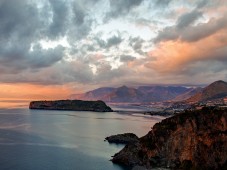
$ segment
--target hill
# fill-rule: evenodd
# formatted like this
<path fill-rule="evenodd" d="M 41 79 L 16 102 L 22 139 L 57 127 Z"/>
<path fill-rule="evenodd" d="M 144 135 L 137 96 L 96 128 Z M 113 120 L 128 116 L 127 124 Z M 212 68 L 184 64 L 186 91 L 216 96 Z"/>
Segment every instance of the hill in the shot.
<path fill-rule="evenodd" d="M 174 101 L 183 101 L 188 99 L 198 93 L 202 91 L 204 89 L 200 87 L 196 87 L 198 88 L 193 88 L 185 93 L 179 95 L 173 99 L 171 100 Z"/>
<path fill-rule="evenodd" d="M 221 80 L 217 81 L 216 81 L 212 83 L 199 92 L 194 95 L 188 99 L 187 98 L 187 102 L 199 102 L 203 101 L 212 100 L 223 98 L 227 96 L 227 83 Z"/>

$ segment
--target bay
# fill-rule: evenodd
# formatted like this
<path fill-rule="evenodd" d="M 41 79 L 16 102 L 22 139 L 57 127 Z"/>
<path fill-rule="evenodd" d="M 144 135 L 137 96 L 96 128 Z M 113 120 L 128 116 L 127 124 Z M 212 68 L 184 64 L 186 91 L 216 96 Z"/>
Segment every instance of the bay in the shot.
<path fill-rule="evenodd" d="M 0 168 L 6 170 L 78 170 L 121 170 L 128 169 L 114 164 L 110 160 L 112 155 L 113 155 L 124 147 L 124 145 L 109 144 L 108 142 L 104 142 L 105 137 L 115 134 L 131 132 L 134 133 L 140 137 L 146 134 L 156 122 L 162 121 L 163 117 L 155 116 L 151 117 L 135 114 L 120 114 L 115 112 L 109 113 L 87 112 L 63 111 L 30 110 L 23 108 L 15 109 L 0 109 Z"/>

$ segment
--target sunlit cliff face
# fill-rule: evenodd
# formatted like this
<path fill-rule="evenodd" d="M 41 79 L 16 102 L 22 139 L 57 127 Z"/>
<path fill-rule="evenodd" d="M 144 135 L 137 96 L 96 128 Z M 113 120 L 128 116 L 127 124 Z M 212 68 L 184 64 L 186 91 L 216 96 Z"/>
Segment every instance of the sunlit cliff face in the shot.
<path fill-rule="evenodd" d="M 137 85 L 141 84 L 164 83 L 209 83 L 219 79 L 227 80 L 227 17 L 227 6 L 225 0 L 195 0 L 191 1 L 175 0 L 139 0 L 135 1 L 127 0 L 89 0 L 85 1 L 81 0 L 37 0 L 1 0 L 0 7 L 0 94 L 2 99 L 14 98 L 33 99 L 50 99 L 67 98 L 68 94 L 81 92 L 102 86 L 119 86 L 124 84 Z"/>

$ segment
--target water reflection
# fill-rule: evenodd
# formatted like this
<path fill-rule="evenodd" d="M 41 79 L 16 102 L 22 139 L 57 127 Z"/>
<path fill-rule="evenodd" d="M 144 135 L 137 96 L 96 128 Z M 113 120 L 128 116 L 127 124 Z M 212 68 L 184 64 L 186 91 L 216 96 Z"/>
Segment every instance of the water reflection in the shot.
<path fill-rule="evenodd" d="M 142 136 L 146 134 L 154 123 L 161 120 L 161 117 L 154 118 L 147 118 L 136 115 L 132 115 L 112 113 L 81 112 L 67 111 L 49 111 L 39 110 L 17 109 L 0 109 L 0 151 L 1 169 L 12 169 L 16 170 L 23 169 L 31 169 L 35 170 L 42 169 L 54 170 L 75 169 L 98 169 L 119 170 L 126 169 L 113 164 L 109 160 L 113 154 L 122 149 L 123 145 L 111 145 L 104 141 L 104 137 L 114 134 L 130 132 L 135 133 L 139 136 Z"/>

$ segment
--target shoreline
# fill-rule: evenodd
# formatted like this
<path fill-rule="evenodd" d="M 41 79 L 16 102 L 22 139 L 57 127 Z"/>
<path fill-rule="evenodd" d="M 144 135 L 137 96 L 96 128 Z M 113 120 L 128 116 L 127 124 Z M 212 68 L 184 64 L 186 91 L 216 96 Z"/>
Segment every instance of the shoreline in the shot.
<path fill-rule="evenodd" d="M 139 115 L 143 115 L 143 117 L 147 117 L 158 116 L 165 117 L 167 118 L 173 116 L 173 114 L 161 114 L 158 112 L 153 112 L 154 113 L 150 114 L 152 112 L 143 111 L 135 111 L 121 110 L 113 110 L 113 112 L 120 114 L 134 115 L 138 114 Z"/>

